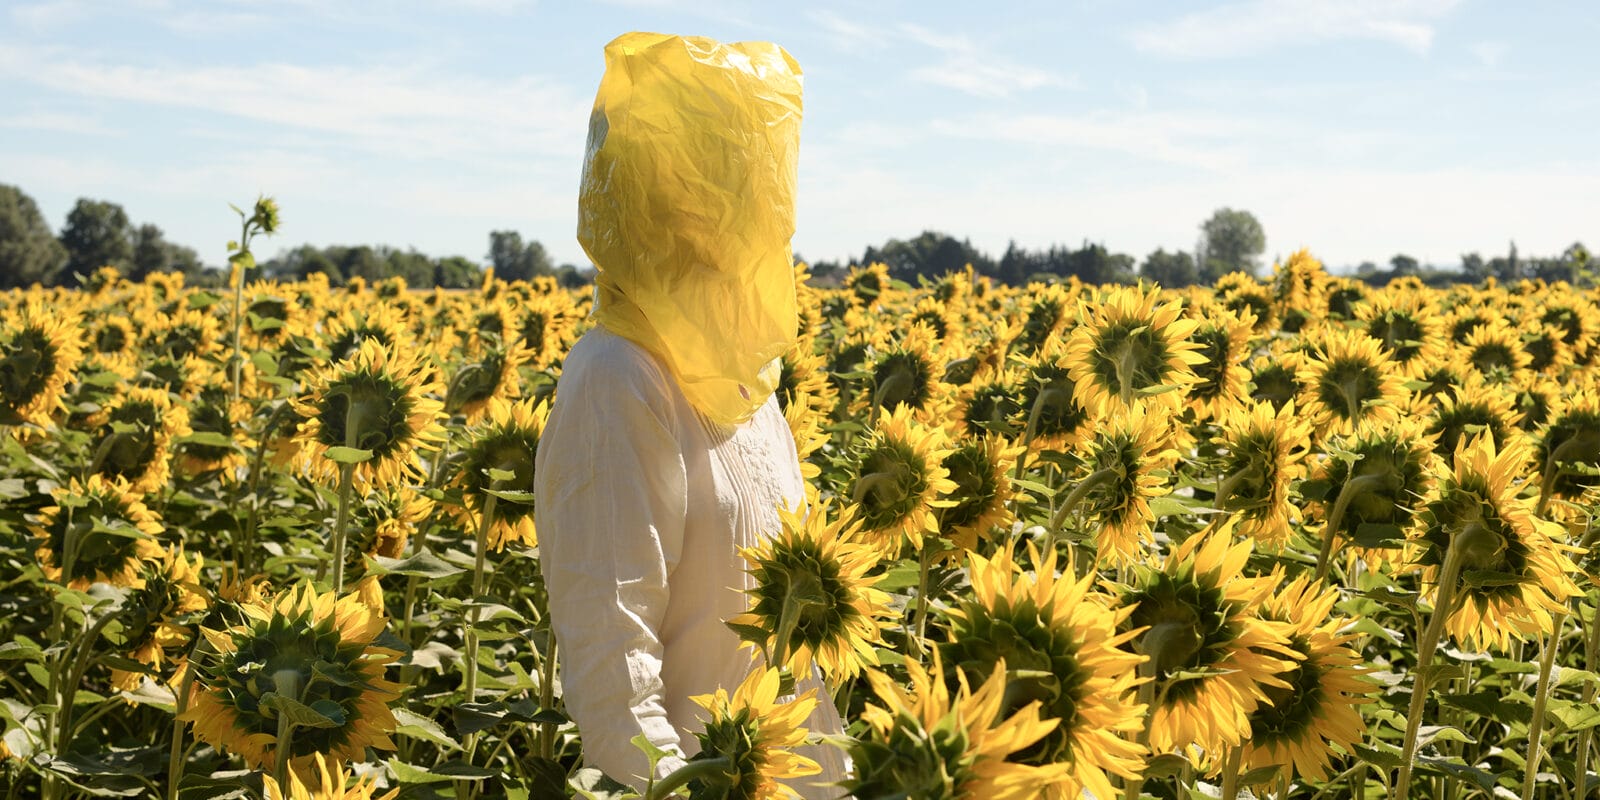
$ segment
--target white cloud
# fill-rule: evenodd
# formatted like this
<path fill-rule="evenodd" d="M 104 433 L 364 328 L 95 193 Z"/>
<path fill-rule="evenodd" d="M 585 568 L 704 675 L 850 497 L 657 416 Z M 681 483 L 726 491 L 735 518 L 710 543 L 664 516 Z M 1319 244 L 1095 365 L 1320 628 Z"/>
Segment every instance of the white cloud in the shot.
<path fill-rule="evenodd" d="M 1277 48 L 1302 46 L 1309 42 L 1356 39 L 1386 42 L 1420 54 L 1429 51 L 1434 37 L 1433 22 L 1451 12 L 1458 0 L 1246 0 L 1188 14 L 1178 19 L 1136 30 L 1131 39 L 1140 50 L 1170 56 L 1193 58 L 1222 58 L 1253 54 Z"/>
<path fill-rule="evenodd" d="M 1508 45 L 1502 42 L 1485 41 L 1474 44 L 1469 49 L 1472 54 L 1479 62 L 1483 66 L 1489 69 L 1494 69 L 1499 66 L 1508 50 Z"/>
<path fill-rule="evenodd" d="M 879 41 L 879 36 L 866 26 L 850 21 L 831 11 L 823 9 L 812 9 L 805 15 L 831 36 L 833 43 L 842 49 L 846 49 L 873 44 Z"/>
<path fill-rule="evenodd" d="M 277 63 L 250 66 L 178 67 L 94 63 L 36 47 L 0 50 L 0 78 L 34 84 L 60 93 L 98 99 L 192 109 L 318 134 L 321 145 L 340 144 L 368 152 L 401 157 L 507 159 L 534 154 L 576 155 L 581 143 L 573 132 L 586 130 L 589 103 L 560 84 L 529 75 L 507 81 L 437 74 L 426 64 L 314 67 Z"/>
<path fill-rule="evenodd" d="M 118 135 L 118 131 L 103 124 L 96 118 L 84 115 L 41 110 L 34 110 L 0 116 L 0 128 L 102 136 Z"/>
<path fill-rule="evenodd" d="M 935 131 L 950 136 L 985 139 L 1050 149 L 1077 148 L 1115 152 L 1143 159 L 1211 171 L 1237 169 L 1246 159 L 1235 142 L 1248 131 L 1248 125 L 1239 119 L 1221 115 L 1139 111 L 1134 113 L 1098 111 L 1072 115 L 1029 114 L 1000 116 L 988 115 L 959 120 L 942 120 L 932 123 Z"/>
<path fill-rule="evenodd" d="M 12 21 L 20 27 L 33 30 L 56 27 L 80 21 L 88 16 L 88 6 L 81 0 L 46 0 L 39 2 L 22 4 L 12 7 L 10 14 Z"/>
<path fill-rule="evenodd" d="M 1063 75 L 1014 62 L 987 51 L 965 36 L 940 33 L 908 22 L 899 27 L 901 34 L 910 41 L 943 53 L 943 59 L 937 63 L 912 69 L 908 74 L 913 80 L 954 89 L 979 97 L 1009 97 L 1012 93 L 1050 87 L 1076 88 L 1077 77 Z"/>

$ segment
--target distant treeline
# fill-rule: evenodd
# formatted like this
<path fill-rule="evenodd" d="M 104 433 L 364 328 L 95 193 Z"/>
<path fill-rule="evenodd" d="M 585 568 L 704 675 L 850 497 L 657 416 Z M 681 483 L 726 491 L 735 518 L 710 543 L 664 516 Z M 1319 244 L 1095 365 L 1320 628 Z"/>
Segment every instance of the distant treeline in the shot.
<path fill-rule="evenodd" d="M 1011 286 L 1074 277 L 1087 283 L 1129 283 L 1141 279 L 1172 287 L 1211 283 L 1236 270 L 1260 276 L 1266 234 L 1249 211 L 1221 208 L 1201 224 L 1194 251 L 1157 249 L 1140 260 L 1085 239 L 1077 248 L 1060 245 L 1030 251 L 1012 242 L 998 259 L 973 247 L 969 240 L 934 231 L 867 247 L 855 264 L 885 263 L 891 277 L 914 284 L 964 269 L 969 264 L 980 274 Z M 136 281 L 153 272 L 182 272 L 196 285 L 220 284 L 225 277 L 219 269 L 206 266 L 194 249 L 167 241 L 155 224 L 134 225 L 120 204 L 81 197 L 69 212 L 61 232 L 51 231 L 33 199 L 17 187 L 0 184 L 0 289 L 40 284 L 72 286 L 101 266 L 112 265 Z M 319 272 L 341 285 L 356 277 L 371 282 L 399 276 L 413 288 L 467 288 L 480 285 L 487 267 L 506 280 L 550 276 L 571 288 L 592 282 L 593 267 L 553 263 L 543 245 L 514 231 L 491 231 L 484 261 L 458 256 L 437 257 L 384 245 L 299 245 L 262 262 L 262 277 L 295 281 Z M 1578 242 L 1554 257 L 1521 257 L 1513 242 L 1505 255 L 1462 254 L 1460 265 L 1444 268 L 1421 264 L 1410 255 L 1395 254 L 1383 268 L 1369 261 L 1358 266 L 1355 277 L 1379 286 L 1396 277 L 1415 276 L 1430 285 L 1480 281 L 1491 276 L 1503 281 L 1526 278 L 1594 284 L 1588 251 Z M 808 262 L 814 281 L 825 286 L 842 282 L 853 264 L 835 261 Z"/>

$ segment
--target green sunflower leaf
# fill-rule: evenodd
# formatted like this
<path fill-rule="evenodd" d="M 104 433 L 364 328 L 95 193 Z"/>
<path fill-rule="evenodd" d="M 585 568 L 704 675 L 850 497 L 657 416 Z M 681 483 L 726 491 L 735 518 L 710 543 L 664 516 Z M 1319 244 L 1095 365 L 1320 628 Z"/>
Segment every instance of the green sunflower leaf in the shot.
<path fill-rule="evenodd" d="M 292 725 L 305 728 L 334 728 L 344 724 L 344 712 L 337 704 L 327 700 L 320 700 L 309 706 L 287 696 L 268 691 L 260 696 L 260 706 L 288 716 Z M 337 714 L 337 718 L 329 714 L 330 711 Z"/>
<path fill-rule="evenodd" d="M 325 454 L 326 458 L 340 464 L 358 464 L 372 459 L 374 455 L 373 451 L 355 448 L 339 446 L 328 448 Z"/>
<path fill-rule="evenodd" d="M 403 559 L 396 559 L 379 556 L 368 556 L 369 572 L 379 575 L 395 574 L 418 577 L 435 580 L 463 573 L 465 569 L 451 564 L 430 552 L 424 551 Z"/>
<path fill-rule="evenodd" d="M 446 734 L 441 726 L 429 718 L 403 708 L 398 708 L 393 711 L 397 724 L 395 732 L 400 735 L 423 740 L 450 751 L 458 751 L 462 749 L 460 744 Z"/>

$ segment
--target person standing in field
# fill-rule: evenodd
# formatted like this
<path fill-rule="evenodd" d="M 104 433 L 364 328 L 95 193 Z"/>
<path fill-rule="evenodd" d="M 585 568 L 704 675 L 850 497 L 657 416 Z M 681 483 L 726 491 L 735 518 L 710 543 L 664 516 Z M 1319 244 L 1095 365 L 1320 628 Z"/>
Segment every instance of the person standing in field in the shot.
<path fill-rule="evenodd" d="M 689 698 L 739 685 L 751 668 L 750 654 L 724 622 L 746 610 L 752 582 L 739 551 L 780 530 L 779 507 L 800 508 L 805 497 L 795 444 L 775 397 L 779 358 L 795 339 L 798 323 L 791 249 L 801 92 L 801 71 L 787 52 L 770 43 L 721 44 L 712 40 L 637 33 L 621 36 L 606 47 L 606 69 L 592 114 L 579 202 L 578 238 L 598 270 L 594 327 L 575 344 L 564 363 L 557 396 L 536 454 L 536 522 L 554 632 L 561 646 L 564 701 L 581 734 L 586 762 L 638 787 L 649 777 L 647 757 L 630 740 L 641 734 L 671 755 L 657 765 L 658 778 L 695 755 L 701 710 Z M 828 785 L 846 778 L 842 754 L 833 747 L 803 748 L 823 769 L 803 795 L 834 798 L 843 792 Z M 815 733 L 840 733 L 840 719 L 824 691 L 807 725 Z M 813 674 L 800 679 L 800 690 L 819 685 Z"/>

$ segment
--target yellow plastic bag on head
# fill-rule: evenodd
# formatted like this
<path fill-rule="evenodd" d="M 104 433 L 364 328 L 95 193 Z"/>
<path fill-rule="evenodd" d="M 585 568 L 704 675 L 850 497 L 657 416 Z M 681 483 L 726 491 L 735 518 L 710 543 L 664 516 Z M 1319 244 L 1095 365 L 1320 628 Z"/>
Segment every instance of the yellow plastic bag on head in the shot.
<path fill-rule="evenodd" d="M 791 251 L 802 88 L 801 70 L 791 56 L 776 44 L 753 42 L 723 44 L 706 38 L 630 32 L 605 48 L 606 69 L 593 108 L 580 193 L 578 239 L 598 269 L 596 317 L 606 328 L 639 344 L 663 361 L 691 404 L 722 425 L 746 421 L 777 388 L 779 358 L 794 342 L 798 324 Z"/>

